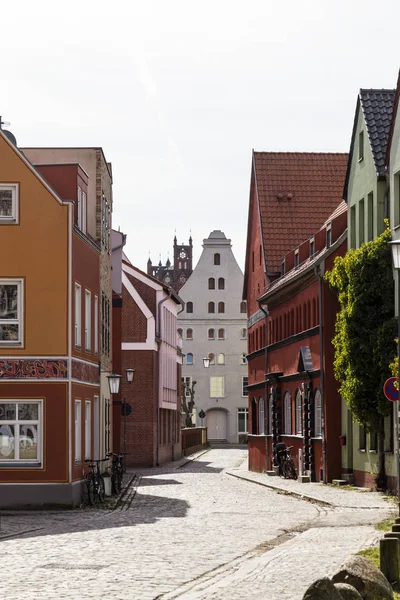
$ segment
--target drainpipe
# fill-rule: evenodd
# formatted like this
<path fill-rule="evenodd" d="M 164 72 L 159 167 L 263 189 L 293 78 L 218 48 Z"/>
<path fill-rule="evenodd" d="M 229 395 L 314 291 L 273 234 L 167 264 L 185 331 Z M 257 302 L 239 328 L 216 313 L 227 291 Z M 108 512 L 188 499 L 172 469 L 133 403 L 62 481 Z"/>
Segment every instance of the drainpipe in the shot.
<path fill-rule="evenodd" d="M 159 301 L 157 308 L 157 325 L 155 337 L 158 346 L 157 361 L 157 381 L 158 391 L 159 392 L 160 382 L 159 366 L 160 364 L 160 350 L 162 341 L 161 338 L 161 305 L 169 299 L 172 295 L 171 289 L 168 289 L 168 296 Z M 157 440 L 156 447 L 156 466 L 159 466 L 159 446 L 160 424 L 160 416 L 159 397 L 159 393 L 157 394 L 157 400 L 158 400 L 156 409 L 157 411 L 157 418 L 156 422 L 157 426 L 156 431 Z"/>
<path fill-rule="evenodd" d="M 318 279 L 318 306 L 319 316 L 320 338 L 320 381 L 321 403 L 321 425 L 322 447 L 323 475 L 323 483 L 327 483 L 326 462 L 326 450 L 325 427 L 325 412 L 324 389 L 324 359 L 323 336 L 323 319 L 322 321 L 323 313 L 322 301 L 323 283 L 323 276 L 321 272 L 321 265 L 319 264 L 315 267 L 314 271 Z"/>
<path fill-rule="evenodd" d="M 265 368 L 264 366 L 265 373 L 264 375 L 265 377 L 268 371 L 267 350 L 268 342 L 267 338 L 268 334 L 268 321 L 267 323 L 268 312 L 262 306 L 260 301 L 257 301 L 260 309 L 265 315 L 265 352 L 264 356 L 265 360 Z M 265 435 L 267 434 L 265 426 L 266 418 L 267 413 L 268 415 L 268 384 L 265 380 L 264 405 L 264 431 Z M 269 457 L 268 452 L 268 442 L 266 436 L 265 440 L 266 448 L 266 453 L 267 467 L 268 465 L 268 461 Z"/>

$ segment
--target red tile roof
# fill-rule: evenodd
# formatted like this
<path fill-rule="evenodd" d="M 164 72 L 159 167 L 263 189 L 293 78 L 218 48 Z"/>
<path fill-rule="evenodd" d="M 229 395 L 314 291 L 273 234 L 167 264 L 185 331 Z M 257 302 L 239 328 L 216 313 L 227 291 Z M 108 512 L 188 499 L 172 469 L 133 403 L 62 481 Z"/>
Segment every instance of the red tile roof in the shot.
<path fill-rule="evenodd" d="M 296 153 L 254 152 L 254 164 L 264 246 L 264 252 L 268 274 L 280 271 L 282 257 L 317 231 L 335 210 L 342 199 L 348 157 L 348 153 Z"/>

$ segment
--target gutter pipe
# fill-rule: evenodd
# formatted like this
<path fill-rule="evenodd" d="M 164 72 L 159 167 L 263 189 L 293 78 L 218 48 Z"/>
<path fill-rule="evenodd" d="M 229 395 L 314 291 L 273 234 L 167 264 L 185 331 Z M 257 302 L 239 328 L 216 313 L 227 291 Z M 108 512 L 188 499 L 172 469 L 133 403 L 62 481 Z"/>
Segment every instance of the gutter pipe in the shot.
<path fill-rule="evenodd" d="M 324 388 L 324 359 L 323 336 L 323 311 L 322 304 L 323 282 L 323 275 L 321 272 L 321 266 L 319 263 L 315 268 L 315 273 L 318 279 L 318 306 L 319 316 L 320 338 L 320 382 L 321 404 L 321 425 L 322 447 L 323 475 L 323 483 L 327 483 L 326 454 L 325 420 L 325 411 Z"/>

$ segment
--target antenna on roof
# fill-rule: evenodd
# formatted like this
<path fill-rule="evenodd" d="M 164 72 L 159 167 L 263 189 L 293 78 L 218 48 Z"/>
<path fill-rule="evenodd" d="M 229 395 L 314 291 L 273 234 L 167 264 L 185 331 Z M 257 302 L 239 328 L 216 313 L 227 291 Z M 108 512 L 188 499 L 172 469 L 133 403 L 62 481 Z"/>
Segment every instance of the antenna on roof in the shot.
<path fill-rule="evenodd" d="M 9 131 L 2 128 L 3 125 L 9 126 L 11 124 L 8 122 L 6 122 L 2 120 L 2 116 L 0 116 L 0 129 L 9 140 L 10 142 L 16 146 L 17 144 L 15 136 Z"/>
<path fill-rule="evenodd" d="M 2 126 L 4 125 L 8 127 L 9 126 L 12 124 L 10 122 L 6 122 L 2 120 L 2 116 L 0 114 L 0 130 L 2 130 Z"/>

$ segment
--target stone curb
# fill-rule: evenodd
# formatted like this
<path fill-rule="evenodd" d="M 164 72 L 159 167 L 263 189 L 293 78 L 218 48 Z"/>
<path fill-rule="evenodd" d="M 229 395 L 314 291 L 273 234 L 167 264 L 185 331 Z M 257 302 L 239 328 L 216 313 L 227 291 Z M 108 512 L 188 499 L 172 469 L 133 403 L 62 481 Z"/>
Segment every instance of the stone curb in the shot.
<path fill-rule="evenodd" d="M 180 464 L 175 467 L 174 470 L 177 470 L 185 466 L 191 462 L 193 462 L 211 450 L 211 448 L 207 448 L 206 450 L 200 452 L 200 453 L 192 455 L 190 458 L 190 456 Z"/>

